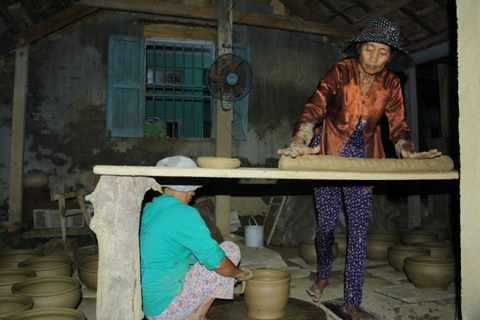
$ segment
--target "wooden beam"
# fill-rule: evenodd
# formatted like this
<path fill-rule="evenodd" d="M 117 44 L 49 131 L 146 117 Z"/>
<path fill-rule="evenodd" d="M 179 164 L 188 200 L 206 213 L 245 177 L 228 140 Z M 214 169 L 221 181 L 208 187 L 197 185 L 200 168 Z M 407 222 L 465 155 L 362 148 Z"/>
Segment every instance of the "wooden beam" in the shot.
<path fill-rule="evenodd" d="M 25 44 L 30 43 L 41 38 L 66 26 L 77 20 L 82 18 L 98 10 L 97 8 L 93 8 L 79 7 L 75 6 L 70 8 L 69 8 L 58 14 L 37 24 L 25 31 L 19 33 L 13 36 L 13 40 L 20 46 Z"/>
<path fill-rule="evenodd" d="M 12 120 L 10 171 L 10 193 L 9 208 L 10 212 L 9 221 L 14 222 L 22 222 L 23 189 L 22 181 L 23 177 L 23 164 L 25 136 L 25 120 L 27 96 L 29 58 L 30 44 L 16 49 L 14 85 Z"/>
<path fill-rule="evenodd" d="M 349 35 L 354 32 L 358 30 L 363 28 L 367 22 L 374 18 L 379 17 L 385 16 L 393 12 L 398 10 L 408 4 L 414 1 L 415 0 L 398 0 L 394 2 L 393 3 L 393 4 L 385 7 L 376 11 L 371 14 L 365 16 L 363 19 L 359 20 L 354 24 L 343 30 L 345 34 Z"/>
<path fill-rule="evenodd" d="M 118 0 L 114 1 L 104 0 L 81 0 L 75 3 L 76 6 L 83 6 L 122 11 L 187 18 L 213 21 L 217 21 L 218 13 L 218 8 L 187 5 L 172 3 L 160 2 L 152 0 L 138 0 L 134 2 L 129 0 Z M 341 37 L 345 36 L 344 32 L 333 26 L 321 23 L 300 21 L 292 19 L 264 15 L 238 11 L 233 11 L 233 24 L 254 26 L 305 33 L 311 34 L 336 36 Z"/>
<path fill-rule="evenodd" d="M 294 0 L 281 0 L 279 1 L 283 4 L 296 14 L 303 19 L 307 21 L 313 21 L 320 22 L 318 15 L 314 14 L 314 11 L 309 9 L 306 5 L 302 4 L 298 1 Z"/>
<path fill-rule="evenodd" d="M 19 32 L 20 30 L 20 29 L 15 22 L 13 18 L 8 10 L 4 5 L 3 3 L 0 3 L 0 11 L 4 18 L 7 23 L 5 24 L 11 25 L 14 32 Z"/>
<path fill-rule="evenodd" d="M 410 45 L 405 46 L 404 49 L 410 53 L 413 53 L 419 51 L 423 49 L 428 48 L 441 43 L 446 42 L 450 40 L 451 34 L 448 30 L 444 32 L 435 36 L 428 37 L 423 40 L 419 41 L 418 41 Z"/>

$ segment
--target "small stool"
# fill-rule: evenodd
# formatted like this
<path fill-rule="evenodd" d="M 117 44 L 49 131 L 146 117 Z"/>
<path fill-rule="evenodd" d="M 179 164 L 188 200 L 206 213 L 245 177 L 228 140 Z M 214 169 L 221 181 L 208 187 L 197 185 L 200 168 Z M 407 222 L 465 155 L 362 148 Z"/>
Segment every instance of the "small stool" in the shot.
<path fill-rule="evenodd" d="M 58 201 L 59 209 L 60 221 L 62 236 L 62 240 L 66 246 L 66 217 L 72 215 L 83 214 L 85 221 L 89 226 L 90 222 L 90 219 L 84 199 L 84 192 L 71 192 L 69 193 L 55 194 L 54 199 Z M 79 209 L 72 209 L 66 210 L 66 200 L 76 198 L 80 207 Z"/>

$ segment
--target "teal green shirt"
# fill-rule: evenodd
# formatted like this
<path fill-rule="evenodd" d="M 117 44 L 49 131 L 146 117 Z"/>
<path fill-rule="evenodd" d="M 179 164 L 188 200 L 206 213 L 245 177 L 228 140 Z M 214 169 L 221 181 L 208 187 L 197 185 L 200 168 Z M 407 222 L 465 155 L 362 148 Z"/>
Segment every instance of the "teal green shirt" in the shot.
<path fill-rule="evenodd" d="M 194 207 L 184 204 L 176 198 L 169 195 L 162 195 L 145 205 L 141 216 L 140 237 L 141 282 L 142 288 L 143 311 L 146 316 L 153 317 L 161 314 L 176 296 L 181 292 L 186 274 L 192 265 L 198 261 L 209 270 L 215 269 L 226 255 L 215 240 L 211 238 L 210 232 L 200 214 Z"/>

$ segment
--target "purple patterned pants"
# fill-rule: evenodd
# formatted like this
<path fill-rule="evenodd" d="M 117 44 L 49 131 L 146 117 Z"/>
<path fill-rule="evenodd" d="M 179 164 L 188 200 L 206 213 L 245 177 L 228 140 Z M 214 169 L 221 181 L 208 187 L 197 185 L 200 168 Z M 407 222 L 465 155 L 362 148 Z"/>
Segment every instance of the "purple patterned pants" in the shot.
<path fill-rule="evenodd" d="M 342 192 L 344 198 L 348 224 L 348 232 L 347 237 L 348 241 L 344 281 L 344 295 L 345 305 L 353 305 L 358 306 L 361 302 L 365 269 L 367 224 L 373 198 L 373 187 L 353 186 L 339 187 L 318 187 L 314 189 L 315 200 L 318 217 L 318 223 L 315 241 L 317 254 L 317 275 L 319 279 L 329 280 L 331 272 L 333 259 L 332 246 L 336 221 L 342 205 Z M 341 157 L 348 157 L 365 158 L 365 151 L 362 124 L 361 118 L 342 152 Z M 318 145 L 321 137 L 320 133 L 311 145 Z"/>

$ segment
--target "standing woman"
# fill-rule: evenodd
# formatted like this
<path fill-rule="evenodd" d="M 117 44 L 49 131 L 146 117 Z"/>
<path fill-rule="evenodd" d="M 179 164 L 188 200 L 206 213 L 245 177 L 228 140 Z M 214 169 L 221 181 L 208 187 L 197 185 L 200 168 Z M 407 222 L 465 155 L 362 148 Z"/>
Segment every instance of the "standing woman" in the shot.
<path fill-rule="evenodd" d="M 347 40 L 343 51 L 353 57 L 339 62 L 323 77 L 302 111 L 295 125 L 292 139 L 289 148 L 278 150 L 279 154 L 294 157 L 310 154 L 332 155 L 345 157 L 368 158 L 385 158 L 381 137 L 380 121 L 383 115 L 387 115 L 389 126 L 389 138 L 394 145 L 398 158 L 432 158 L 442 155 L 436 150 L 417 153 L 410 138 L 410 129 L 406 123 L 404 105 L 400 80 L 392 71 L 399 71 L 408 67 L 411 60 L 408 53 L 399 46 L 400 32 L 398 25 L 382 17 L 371 20 L 357 37 Z M 318 220 L 318 224 L 315 241 L 318 261 L 317 280 L 306 290 L 317 302 L 329 281 L 332 267 L 332 246 L 336 221 L 341 208 L 343 193 L 348 219 L 348 240 L 344 284 L 345 311 L 355 320 L 372 318 L 359 307 L 361 303 L 365 268 L 367 223 L 373 197 L 373 188 L 369 186 L 346 186 L 344 187 L 319 187 L 314 190 Z"/>
<path fill-rule="evenodd" d="M 198 186 L 192 185 L 182 185 L 178 182 L 162 186 L 163 194 L 144 206 L 141 218 L 140 235 L 141 282 L 142 288 L 143 311 L 147 320 L 203 320 L 215 299 L 232 299 L 235 279 L 239 281 L 245 281 L 252 277 L 251 271 L 247 269 L 240 269 L 236 266 L 240 260 L 240 248 L 232 242 L 226 241 L 219 245 L 211 236 L 210 232 L 200 214 L 194 207 L 188 205 L 192 198 Z M 173 156 L 160 160 L 156 165 L 160 167 L 197 167 L 194 161 L 186 157 L 180 156 Z"/>

